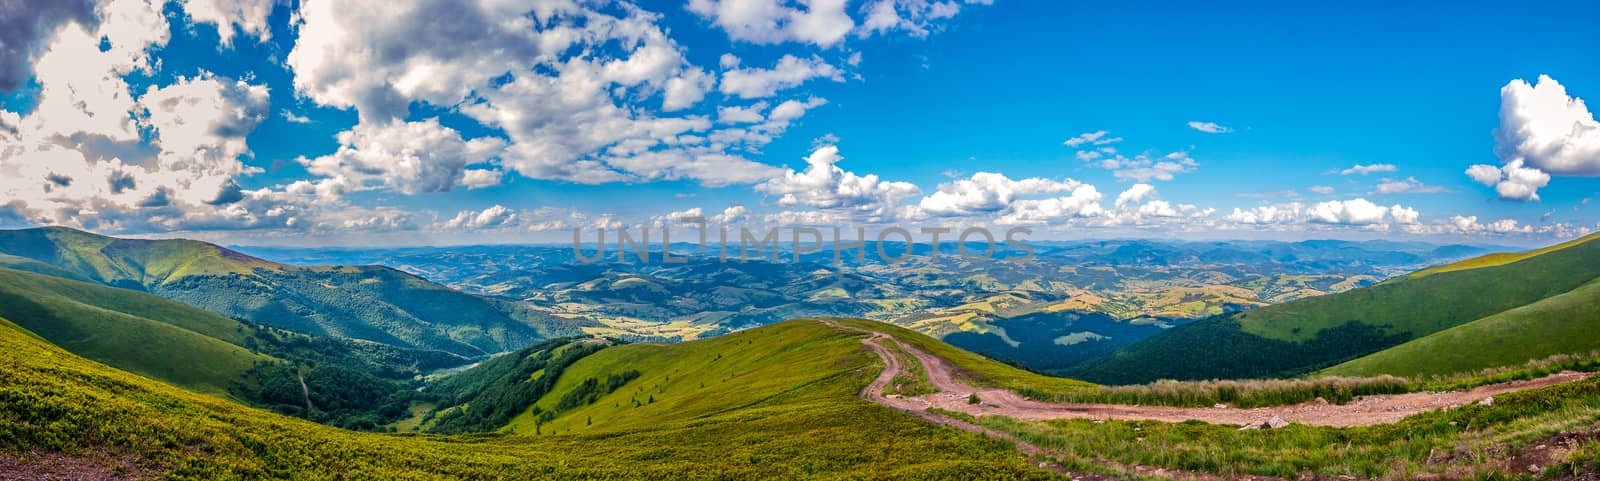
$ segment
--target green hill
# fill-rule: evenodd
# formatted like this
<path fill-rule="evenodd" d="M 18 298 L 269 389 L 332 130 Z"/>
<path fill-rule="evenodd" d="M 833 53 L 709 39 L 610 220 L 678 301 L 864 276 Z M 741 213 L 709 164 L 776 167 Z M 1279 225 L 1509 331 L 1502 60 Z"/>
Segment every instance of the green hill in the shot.
<path fill-rule="evenodd" d="M 1179 326 L 1062 374 L 1105 383 L 1137 383 L 1163 379 L 1188 379 L 1270 377 L 1303 374 L 1361 357 L 1414 339 L 1560 296 L 1600 278 L 1600 235 L 1522 254 L 1473 259 L 1427 270 L 1425 275 L 1400 277 L 1378 284 L 1341 293 L 1299 300 Z M 1520 353 L 1517 345 L 1505 345 L 1498 359 L 1515 363 L 1542 356 L 1543 348 Z M 1538 312 L 1577 313 L 1571 310 L 1552 310 L 1547 306 Z M 1600 346 L 1598 341 L 1583 350 Z M 1575 302 L 1555 301 L 1563 306 Z"/>
<path fill-rule="evenodd" d="M 471 357 L 513 350 L 547 337 L 580 333 L 573 323 L 501 301 L 466 294 L 401 271 L 379 266 L 297 266 L 270 262 L 207 243 L 187 240 L 144 240 L 107 237 L 64 228 L 0 231 L 0 266 L 149 292 L 224 315 L 302 332 L 366 340 L 405 348 L 436 349 Z"/>
<path fill-rule="evenodd" d="M 129 291 L 0 268 L 0 317 L 14 320 L 17 325 L 67 350 L 116 367 L 198 391 L 218 395 L 227 395 L 231 386 L 245 380 L 245 373 L 257 362 L 271 359 L 240 346 L 251 332 L 238 322 L 173 301 Z"/>
<path fill-rule="evenodd" d="M 1324 370 L 1325 374 L 1353 376 L 1387 374 L 1404 376 L 1449 374 L 1512 365 L 1557 354 L 1581 354 L 1600 348 L 1600 279 L 1571 291 L 1422 337 L 1388 349 Z"/>
<path fill-rule="evenodd" d="M 82 470 L 85 478 L 239 479 L 296 480 L 375 479 L 419 480 L 458 479 L 971 479 L 978 472 L 984 480 L 1061 479 L 1034 466 L 1005 443 L 926 422 L 854 397 L 877 371 L 876 358 L 853 336 L 815 324 L 790 324 L 773 331 L 754 330 L 745 339 L 754 351 L 773 342 L 802 351 L 784 355 L 820 369 L 811 383 L 750 391 L 719 410 L 655 416 L 653 423 L 628 423 L 636 428 L 590 433 L 442 436 L 356 433 L 310 423 L 175 388 L 77 357 L 0 320 L 0 400 L 0 470 L 27 479 L 47 465 Z"/>

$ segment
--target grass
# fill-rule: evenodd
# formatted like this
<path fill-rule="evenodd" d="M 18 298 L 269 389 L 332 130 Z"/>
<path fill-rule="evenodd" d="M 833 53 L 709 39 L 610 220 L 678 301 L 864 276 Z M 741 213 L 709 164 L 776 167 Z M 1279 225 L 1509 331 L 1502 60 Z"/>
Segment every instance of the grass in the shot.
<path fill-rule="evenodd" d="M 1061 454 L 1068 463 L 1102 459 L 1125 464 L 1233 475 L 1247 474 L 1284 477 L 1412 479 L 1423 473 L 1473 479 L 1506 479 L 1496 463 L 1508 450 L 1530 445 L 1561 431 L 1600 429 L 1600 378 L 1571 384 L 1499 396 L 1492 406 L 1473 405 L 1446 411 L 1435 411 L 1412 416 L 1394 424 L 1351 428 L 1334 428 L 1294 425 L 1281 429 L 1240 431 L 1230 426 L 1195 423 L 1178 423 L 1066 420 L 1035 422 L 990 416 L 975 421 Z M 1508 473 L 1513 479 L 1521 473 Z"/>
<path fill-rule="evenodd" d="M 175 302 L 135 292 L 0 268 L 0 313 L 40 337 L 91 359 L 198 391 L 226 397 L 232 386 L 245 380 L 245 373 L 257 362 L 271 359 L 234 344 L 243 341 L 249 331 L 240 323 Z"/>
<path fill-rule="evenodd" d="M 894 342 L 884 342 L 882 343 L 889 352 L 896 357 L 902 369 L 899 374 L 894 377 L 884 389 L 885 395 L 914 396 L 938 392 L 936 388 L 929 382 L 925 367 L 918 359 Z"/>
<path fill-rule="evenodd" d="M 1390 376 L 1366 378 L 1327 377 L 1308 379 L 1264 380 L 1165 381 L 1133 386 L 1107 386 L 1061 393 L 1032 389 L 1018 392 L 1030 398 L 1059 403 L 1091 403 L 1193 407 L 1207 407 L 1220 404 L 1241 408 L 1286 405 L 1310 402 L 1320 398 L 1336 404 L 1343 404 L 1361 396 L 1410 392 L 1414 385 L 1405 379 Z"/>
<path fill-rule="evenodd" d="M 1504 265 L 1547 253 L 1579 245 L 1593 240 L 1600 239 L 1600 234 L 1592 234 L 1577 239 L 1539 249 L 1521 252 L 1503 253 L 1493 253 L 1445 265 L 1432 267 L 1415 272 L 1408 275 L 1413 278 L 1454 271 Z"/>
<path fill-rule="evenodd" d="M 1337 375 L 1365 375 L 1388 374 L 1403 376 L 1440 375 L 1516 364 L 1531 358 L 1541 358 L 1554 355 L 1586 352 L 1600 348 L 1600 290 L 1600 280 L 1595 280 L 1571 291 L 1422 337 L 1388 349 L 1326 369 L 1323 373 Z"/>
<path fill-rule="evenodd" d="M 630 412 L 648 421 L 613 423 L 611 429 L 581 435 L 568 430 L 559 435 L 385 435 L 344 431 L 274 414 L 175 388 L 78 357 L 0 322 L 0 426 L 0 450 L 26 465 L 38 451 L 77 454 L 110 452 L 128 456 L 174 480 L 294 479 L 299 480 L 372 479 L 418 480 L 581 479 L 1060 479 L 1034 467 L 1006 443 L 939 426 L 855 398 L 855 394 L 881 366 L 856 338 L 812 323 L 793 322 L 747 332 L 741 338 L 791 350 L 773 352 L 775 366 L 816 368 L 821 371 L 790 376 L 779 369 L 748 372 L 779 377 L 738 376 L 726 389 L 740 400 L 675 414 L 666 410 Z M 640 367 L 660 365 L 652 374 L 664 377 L 674 364 L 721 372 L 701 358 L 719 345 L 708 342 L 675 353 L 663 345 L 662 357 L 644 356 Z M 751 384 L 751 390 L 733 389 L 737 384 Z M 636 348 L 622 352 L 630 356 L 643 352 Z"/>

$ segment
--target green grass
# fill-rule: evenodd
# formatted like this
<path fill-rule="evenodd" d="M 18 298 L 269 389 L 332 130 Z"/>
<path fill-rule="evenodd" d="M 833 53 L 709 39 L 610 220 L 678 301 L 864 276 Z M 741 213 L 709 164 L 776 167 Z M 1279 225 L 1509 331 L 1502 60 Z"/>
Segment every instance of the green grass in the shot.
<path fill-rule="evenodd" d="M 579 334 L 582 322 L 558 319 L 512 303 L 470 295 L 395 269 L 378 266 L 299 266 L 275 263 L 202 242 L 178 239 L 160 240 L 120 239 L 64 228 L 0 230 L 0 266 L 144 291 L 231 317 L 311 334 L 367 340 L 401 348 L 441 350 L 470 358 L 515 350 L 545 338 Z"/>
<path fill-rule="evenodd" d="M 240 323 L 175 302 L 135 292 L 0 268 L 0 314 L 40 337 L 81 355 L 123 369 L 198 391 L 225 396 L 234 384 L 245 381 L 245 374 L 256 362 L 272 359 L 254 353 L 236 344 L 244 339 L 249 331 Z"/>
<path fill-rule="evenodd" d="M 1529 359 L 1562 354 L 1583 353 L 1600 348 L 1600 280 L 1596 280 L 1571 291 L 1422 337 L 1376 353 L 1329 368 L 1323 373 L 1335 375 L 1366 375 L 1387 374 L 1403 376 L 1440 375 L 1522 363 Z"/>
<path fill-rule="evenodd" d="M 1503 265 L 1515 262 L 1539 255 L 1583 244 L 1596 239 L 1600 239 L 1600 234 L 1593 234 L 1562 243 L 1530 251 L 1505 253 L 1493 253 L 1440 266 L 1432 267 L 1411 273 L 1409 277 L 1420 277 L 1447 272 Z"/>
<path fill-rule="evenodd" d="M 920 361 L 896 343 L 890 342 L 884 342 L 885 347 L 897 360 L 901 368 L 900 373 L 890 380 L 889 384 L 885 387 L 883 393 L 887 395 L 914 396 L 939 392 L 928 379 L 925 368 Z"/>
<path fill-rule="evenodd" d="M 1020 391 L 1034 389 L 1055 392 L 1070 392 L 1094 388 L 1094 384 L 1078 380 L 1035 373 L 1014 367 L 953 346 L 923 334 L 898 326 L 861 319 L 832 318 L 828 319 L 843 326 L 886 333 L 914 348 L 945 359 L 958 368 L 955 376 L 976 385 L 1005 388 Z"/>
<path fill-rule="evenodd" d="M 643 413 L 653 420 L 595 433 L 534 436 L 478 435 L 455 436 L 370 434 L 343 431 L 238 405 L 221 399 L 181 390 L 80 358 L 0 323 L 0 413 L 0 450 L 27 463 L 31 452 L 58 452 L 83 455 L 100 452 L 130 457 L 174 480 L 289 479 L 302 480 L 369 479 L 426 480 L 569 479 L 1060 479 L 1034 467 L 1005 443 L 922 422 L 916 418 L 859 400 L 855 395 L 878 366 L 854 338 L 804 323 L 788 323 L 773 330 L 755 329 L 748 341 L 764 335 L 796 351 L 772 355 L 825 370 L 817 383 L 760 388 L 756 391 L 784 393 L 714 410 L 701 410 L 676 416 L 666 412 Z M 741 377 L 738 383 L 762 381 Z"/>
<path fill-rule="evenodd" d="M 1399 277 L 1379 284 L 1330 295 L 1308 298 L 1182 325 L 1098 359 L 1065 370 L 1061 373 L 1103 383 L 1134 384 L 1164 379 L 1232 379 L 1297 376 L 1312 373 L 1451 328 L 1504 313 L 1491 330 L 1515 329 L 1522 323 L 1528 330 L 1519 341 L 1496 346 L 1480 361 L 1426 364 L 1418 372 L 1466 369 L 1521 362 L 1565 349 L 1589 350 L 1597 343 L 1559 341 L 1568 345 L 1538 346 L 1534 327 L 1558 325 L 1572 333 L 1592 332 L 1593 315 L 1581 305 L 1585 296 L 1593 298 L 1592 290 L 1554 300 L 1600 277 L 1600 237 L 1591 237 L 1528 253 L 1504 262 L 1479 262 L 1418 277 Z M 1472 351 L 1427 352 L 1412 357 L 1479 355 Z M 1338 370 L 1334 373 L 1410 373 L 1399 370 Z M 1523 312 L 1507 312 L 1547 300 L 1551 301 Z"/>

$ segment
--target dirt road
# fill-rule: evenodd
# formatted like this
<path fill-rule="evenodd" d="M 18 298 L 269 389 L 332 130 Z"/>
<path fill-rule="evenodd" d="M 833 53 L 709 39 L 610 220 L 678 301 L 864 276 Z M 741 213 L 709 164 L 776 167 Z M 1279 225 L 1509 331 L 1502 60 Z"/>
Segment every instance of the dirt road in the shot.
<path fill-rule="evenodd" d="M 1391 423 L 1411 415 L 1434 410 L 1451 408 L 1477 402 L 1495 395 L 1586 379 L 1594 373 L 1564 372 L 1537 379 L 1482 386 L 1471 390 L 1433 393 L 1428 392 L 1367 396 L 1343 405 L 1312 403 L 1246 409 L 1232 408 L 1191 408 L 1098 404 L 1069 404 L 1044 402 L 1025 398 L 1008 389 L 976 387 L 958 380 L 952 375 L 953 367 L 948 361 L 915 348 L 887 334 L 874 332 L 862 342 L 869 346 L 886 362 L 886 368 L 861 396 L 870 400 L 907 411 L 926 412 L 930 407 L 977 416 L 998 415 L 1027 420 L 1070 419 L 1147 420 L 1173 422 L 1196 420 L 1213 424 L 1258 425 L 1274 417 L 1293 423 L 1322 426 L 1344 427 Z M 921 361 L 930 383 L 940 392 L 912 397 L 885 397 L 882 390 L 901 370 L 900 361 L 879 343 L 892 342 Z M 969 404 L 968 397 L 974 394 L 981 400 L 981 404 Z"/>

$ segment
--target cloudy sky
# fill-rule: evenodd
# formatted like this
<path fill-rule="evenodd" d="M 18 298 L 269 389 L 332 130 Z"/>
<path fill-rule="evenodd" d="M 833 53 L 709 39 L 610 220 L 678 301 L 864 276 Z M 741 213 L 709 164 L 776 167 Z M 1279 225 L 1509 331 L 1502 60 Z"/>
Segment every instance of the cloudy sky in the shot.
<path fill-rule="evenodd" d="M 1591 31 L 1600 9 L 1594 2 L 1461 3 L 1451 12 L 1411 2 L 1347 2 L 1309 7 L 1259 3 L 1046 2 L 1003 0 L 688 0 L 625 2 L 542 0 L 184 0 L 22 0 L 0 3 L 0 228 L 63 224 L 111 234 L 185 236 L 245 244 L 417 244 L 560 241 L 579 228 L 656 225 L 694 214 L 729 226 L 1028 226 L 1041 238 L 1385 238 L 1539 244 L 1593 232 L 1600 217 L 1600 125 L 1582 99 L 1600 97 L 1600 41 Z"/>

